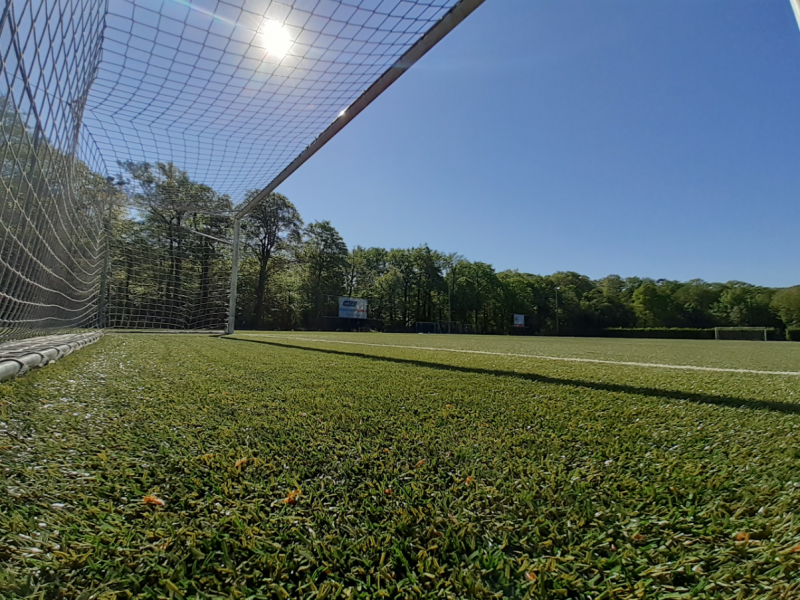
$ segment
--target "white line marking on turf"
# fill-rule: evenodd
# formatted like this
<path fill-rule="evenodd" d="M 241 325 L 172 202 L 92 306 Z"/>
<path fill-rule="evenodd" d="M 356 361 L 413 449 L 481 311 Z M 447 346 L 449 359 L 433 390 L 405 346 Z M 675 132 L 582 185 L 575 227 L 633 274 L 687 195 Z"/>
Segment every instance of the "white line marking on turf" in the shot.
<path fill-rule="evenodd" d="M 234 335 L 244 336 L 265 337 L 284 340 L 295 340 L 320 343 L 342 344 L 363 346 L 433 351 L 496 356 L 525 358 L 554 361 L 616 365 L 655 368 L 710 372 L 774 375 L 800 376 L 800 372 L 792 371 L 776 371 L 724 368 L 707 367 L 688 365 L 676 365 L 652 363 L 648 363 L 569 357 L 560 357 L 540 355 L 495 352 L 446 348 L 384 344 L 291 336 L 264 334 L 254 334 L 242 333 Z"/>

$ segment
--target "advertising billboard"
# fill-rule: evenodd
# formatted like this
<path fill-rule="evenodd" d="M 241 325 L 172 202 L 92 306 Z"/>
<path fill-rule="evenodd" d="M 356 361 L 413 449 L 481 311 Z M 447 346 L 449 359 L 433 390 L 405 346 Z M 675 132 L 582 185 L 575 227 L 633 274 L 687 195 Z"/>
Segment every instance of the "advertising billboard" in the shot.
<path fill-rule="evenodd" d="M 367 300 L 365 299 L 343 297 L 339 297 L 339 318 L 363 319 L 367 319 Z"/>
<path fill-rule="evenodd" d="M 525 315 L 519 314 L 514 314 L 514 327 L 525 327 Z"/>

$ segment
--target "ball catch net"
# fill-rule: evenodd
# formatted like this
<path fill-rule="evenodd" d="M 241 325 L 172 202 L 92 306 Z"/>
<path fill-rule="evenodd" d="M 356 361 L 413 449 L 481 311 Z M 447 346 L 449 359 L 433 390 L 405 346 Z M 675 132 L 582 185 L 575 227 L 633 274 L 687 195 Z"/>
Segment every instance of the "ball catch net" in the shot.
<path fill-rule="evenodd" d="M 103 24 L 103 2 L 92 0 L 65 2 L 56 0 L 24 2 L 7 1 L 0 17 L 0 258 L 0 341 L 61 329 L 89 327 L 96 325 L 103 243 L 102 216 L 107 185 L 102 158 L 81 129 L 81 119 L 100 58 Z"/>

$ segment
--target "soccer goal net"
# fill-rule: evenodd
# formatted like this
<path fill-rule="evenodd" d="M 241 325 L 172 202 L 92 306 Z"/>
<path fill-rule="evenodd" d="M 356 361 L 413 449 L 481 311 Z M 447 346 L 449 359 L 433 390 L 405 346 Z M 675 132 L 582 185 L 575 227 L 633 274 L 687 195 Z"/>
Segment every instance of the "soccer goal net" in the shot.
<path fill-rule="evenodd" d="M 76 328 L 218 329 L 231 324 L 236 305 L 238 255 L 249 250 L 238 239 L 241 219 L 478 6 L 483 0 L 328 1 L 278 0 L 250 3 L 213 0 L 204 3 L 126 0 L 6 0 L 0 20 L 0 341 Z"/>
<path fill-rule="evenodd" d="M 442 333 L 442 330 L 438 322 L 416 322 L 416 333 L 426 333 L 437 334 Z"/>
<path fill-rule="evenodd" d="M 479 332 L 478 327 L 474 324 L 466 324 L 459 321 L 438 321 L 439 332 L 443 333 L 460 334 L 475 334 Z"/>
<path fill-rule="evenodd" d="M 717 327 L 715 330 L 715 340 L 740 340 L 767 341 L 769 335 L 770 329 L 761 327 Z"/>

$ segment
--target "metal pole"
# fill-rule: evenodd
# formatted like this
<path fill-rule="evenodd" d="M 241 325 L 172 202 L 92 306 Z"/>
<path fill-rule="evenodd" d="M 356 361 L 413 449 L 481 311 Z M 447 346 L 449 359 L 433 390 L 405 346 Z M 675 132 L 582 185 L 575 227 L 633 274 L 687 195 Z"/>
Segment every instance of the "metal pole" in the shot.
<path fill-rule="evenodd" d="M 232 270 L 231 274 L 229 310 L 228 321 L 226 333 L 230 335 L 235 332 L 235 323 L 237 294 L 239 257 L 240 237 L 240 230 L 241 220 L 235 217 L 234 224 L 233 246 L 232 255 Z"/>

